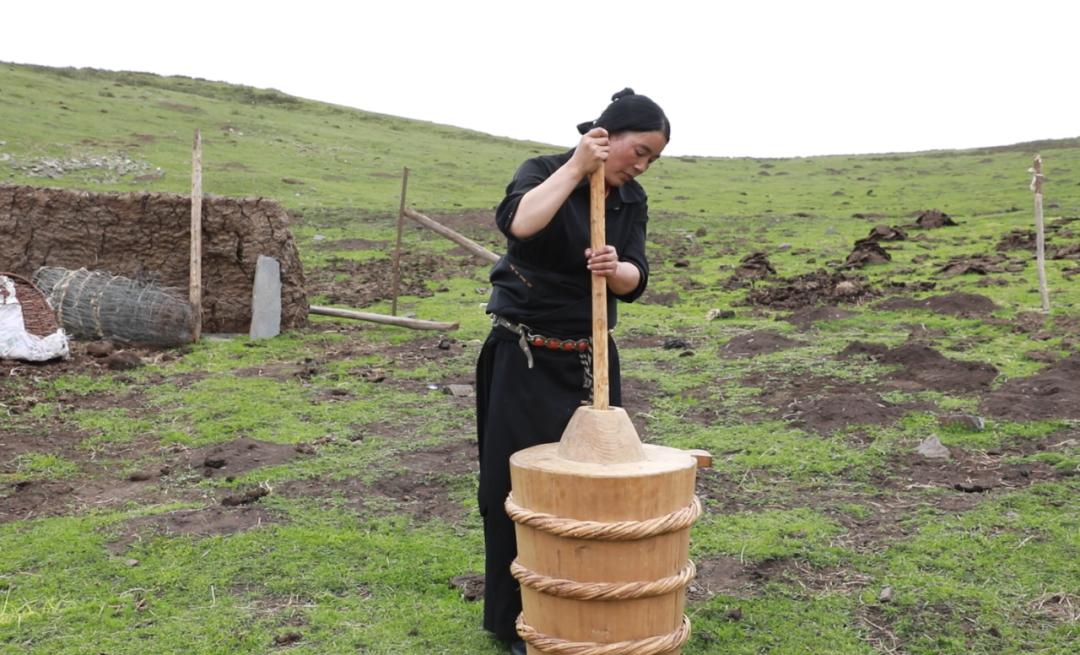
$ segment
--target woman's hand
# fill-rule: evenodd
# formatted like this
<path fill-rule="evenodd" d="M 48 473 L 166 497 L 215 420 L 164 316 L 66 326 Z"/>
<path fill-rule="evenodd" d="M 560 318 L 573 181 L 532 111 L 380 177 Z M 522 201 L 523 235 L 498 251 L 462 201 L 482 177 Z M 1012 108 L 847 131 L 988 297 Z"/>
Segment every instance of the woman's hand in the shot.
<path fill-rule="evenodd" d="M 579 174 L 579 179 L 592 173 L 607 159 L 610 149 L 608 132 L 604 128 L 596 127 L 582 136 L 568 164 Z"/>
<path fill-rule="evenodd" d="M 615 276 L 618 270 L 619 260 L 615 247 L 611 245 L 607 245 L 595 252 L 590 248 L 585 249 L 585 255 L 587 262 L 587 267 L 591 273 L 609 278 Z"/>

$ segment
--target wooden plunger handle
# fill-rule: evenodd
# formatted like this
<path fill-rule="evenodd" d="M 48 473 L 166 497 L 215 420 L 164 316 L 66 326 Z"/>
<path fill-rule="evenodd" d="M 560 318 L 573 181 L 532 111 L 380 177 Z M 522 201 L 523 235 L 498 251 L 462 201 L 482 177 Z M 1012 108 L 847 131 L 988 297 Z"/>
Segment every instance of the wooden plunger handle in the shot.
<path fill-rule="evenodd" d="M 592 301 L 592 353 L 593 375 L 593 407 L 597 409 L 608 409 L 609 403 L 608 349 L 607 292 L 607 279 L 594 273 L 591 277 Z M 605 182 L 604 165 L 602 161 L 600 165 L 590 176 L 590 223 L 591 249 L 595 253 L 606 245 L 605 226 Z"/>

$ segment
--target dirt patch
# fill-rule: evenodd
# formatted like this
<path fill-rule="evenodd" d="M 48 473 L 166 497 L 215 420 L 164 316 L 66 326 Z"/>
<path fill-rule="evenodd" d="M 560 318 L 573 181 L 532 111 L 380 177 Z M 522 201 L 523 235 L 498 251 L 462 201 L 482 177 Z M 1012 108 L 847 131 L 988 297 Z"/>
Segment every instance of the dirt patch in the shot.
<path fill-rule="evenodd" d="M 362 262 L 341 258 L 331 258 L 326 266 L 309 271 L 308 278 L 308 291 L 313 295 L 324 295 L 329 303 L 361 308 L 378 301 L 392 299 L 393 292 L 394 264 L 391 258 L 375 259 Z M 471 261 L 467 264 L 468 270 L 443 257 L 429 254 L 407 253 L 401 257 L 399 295 L 410 295 L 422 297 L 432 296 L 434 292 L 428 286 L 428 281 L 444 279 L 456 275 L 471 277 L 473 267 Z"/>
<path fill-rule="evenodd" d="M 118 524 L 115 529 L 116 534 L 107 544 L 108 551 L 119 556 L 137 542 L 158 535 L 181 535 L 201 537 L 233 534 L 280 521 L 266 509 L 256 506 L 225 507 L 216 505 L 198 509 L 183 509 L 138 518 Z"/>
<path fill-rule="evenodd" d="M 796 311 L 783 319 L 805 330 L 812 326 L 812 324 L 819 321 L 840 320 L 859 315 L 858 313 L 832 306 L 817 307 L 804 309 Z"/>
<path fill-rule="evenodd" d="M 228 478 L 258 468 L 283 464 L 312 451 L 306 444 L 294 445 L 277 444 L 243 437 L 226 443 L 210 445 L 184 452 L 175 464 L 199 471 L 206 478 Z"/>
<path fill-rule="evenodd" d="M 735 557 L 725 556 L 718 556 L 703 559 L 695 563 L 697 568 L 697 575 L 687 588 L 687 599 L 692 602 L 704 601 L 718 594 L 730 595 L 741 598 L 749 597 L 755 580 L 752 569 Z"/>
<path fill-rule="evenodd" d="M 863 356 L 883 364 L 901 365 L 902 369 L 886 376 L 895 386 L 908 391 L 927 389 L 966 392 L 987 390 L 997 375 L 997 369 L 988 363 L 951 360 L 924 344 L 909 342 L 891 350 L 884 345 L 857 341 L 849 344 L 837 357 L 843 358 Z"/>
<path fill-rule="evenodd" d="M 1034 252 L 1036 247 L 1036 235 L 1033 230 L 1021 229 L 1014 229 L 1002 237 L 996 245 L 994 249 L 1000 252 L 1015 250 L 1022 250 Z"/>
<path fill-rule="evenodd" d="M 860 303 L 880 295 L 864 277 L 837 272 L 829 272 L 822 269 L 815 272 L 783 280 L 775 284 L 757 285 L 748 292 L 746 299 L 747 304 L 780 309 L 794 310 L 824 304 L 851 304 Z"/>
<path fill-rule="evenodd" d="M 962 317 L 980 316 L 992 313 L 1001 308 L 989 298 L 981 295 L 961 292 L 957 292 L 919 300 L 903 297 L 894 297 L 883 300 L 875 304 L 873 308 L 891 311 L 913 309 L 923 309 L 942 314 L 947 314 Z"/>
<path fill-rule="evenodd" d="M 870 232 L 866 239 L 872 241 L 901 241 L 907 239 L 907 233 L 901 228 L 896 226 L 876 225 Z"/>
<path fill-rule="evenodd" d="M 805 345 L 800 342 L 789 338 L 777 332 L 768 330 L 760 330 L 747 333 L 733 338 L 721 346 L 720 353 L 723 358 L 741 358 L 770 353 Z"/>
<path fill-rule="evenodd" d="M 672 307 L 681 300 L 680 294 L 676 291 L 662 292 L 650 290 L 646 290 L 640 301 L 644 304 L 659 305 L 667 307 Z"/>
<path fill-rule="evenodd" d="M 984 398 L 981 407 L 982 411 L 991 416 L 1019 421 L 1055 418 L 1080 419 L 1080 354 L 1074 354 L 1029 377 L 1008 380 L 1001 387 Z"/>

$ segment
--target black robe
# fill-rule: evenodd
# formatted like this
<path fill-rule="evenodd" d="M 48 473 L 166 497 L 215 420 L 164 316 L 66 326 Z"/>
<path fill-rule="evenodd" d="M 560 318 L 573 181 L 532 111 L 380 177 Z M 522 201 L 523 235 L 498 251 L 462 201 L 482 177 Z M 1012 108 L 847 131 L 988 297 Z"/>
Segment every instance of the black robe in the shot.
<path fill-rule="evenodd" d="M 534 366 L 530 369 L 515 332 L 496 326 L 484 343 L 477 365 L 477 426 L 480 456 L 479 508 L 484 521 L 486 562 L 485 567 L 484 627 L 505 641 L 516 638 L 514 623 L 521 610 L 520 588 L 508 569 L 517 552 L 513 523 L 504 512 L 503 503 L 510 490 L 509 457 L 516 451 L 544 443 L 557 442 L 575 409 L 589 399 L 590 389 L 585 383 L 584 366 L 578 354 L 531 347 Z M 496 224 L 507 237 L 507 254 L 493 267 L 490 278 L 494 289 L 486 311 L 529 327 L 535 334 L 566 339 L 591 336 L 591 280 L 584 254 L 590 240 L 588 179 L 583 179 L 543 231 L 524 240 L 514 237 L 508 230 L 522 195 L 542 182 L 570 158 L 572 151 L 560 155 L 539 157 L 526 161 L 518 170 L 496 212 Z M 631 302 L 642 294 L 649 279 L 645 245 L 648 200 L 640 185 L 633 180 L 610 192 L 606 201 L 606 243 L 615 246 L 620 259 L 638 267 L 642 277 L 637 287 L 626 295 L 608 294 L 608 323 L 613 329 L 617 322 L 616 299 Z M 618 352 L 609 338 L 609 396 L 612 405 L 621 406 L 621 384 Z"/>

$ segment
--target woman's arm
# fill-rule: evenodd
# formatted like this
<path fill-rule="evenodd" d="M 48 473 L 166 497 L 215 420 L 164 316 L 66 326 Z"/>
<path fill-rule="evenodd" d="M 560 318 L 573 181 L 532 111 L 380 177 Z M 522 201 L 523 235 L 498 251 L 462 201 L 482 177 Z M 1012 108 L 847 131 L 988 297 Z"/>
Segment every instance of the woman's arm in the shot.
<path fill-rule="evenodd" d="M 545 228 L 582 179 L 593 171 L 607 158 L 609 150 L 608 133 L 602 128 L 594 128 L 583 136 L 570 159 L 545 180 L 522 196 L 510 226 L 510 234 L 519 239 L 526 239 L 538 233 Z"/>

